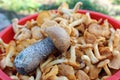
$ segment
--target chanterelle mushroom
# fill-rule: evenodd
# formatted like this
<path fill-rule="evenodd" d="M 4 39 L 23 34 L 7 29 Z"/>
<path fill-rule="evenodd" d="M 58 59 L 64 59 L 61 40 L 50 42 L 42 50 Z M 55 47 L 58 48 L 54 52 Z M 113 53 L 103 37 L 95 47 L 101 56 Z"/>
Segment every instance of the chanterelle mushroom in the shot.
<path fill-rule="evenodd" d="M 85 61 L 86 64 L 89 68 L 90 69 L 88 73 L 91 80 L 92 79 L 96 79 L 98 76 L 101 70 L 101 68 L 97 68 L 95 65 L 91 64 L 91 60 L 90 59 L 87 55 L 83 55 L 82 57 L 81 55 L 81 58 L 84 62 Z"/>
<path fill-rule="evenodd" d="M 64 76 L 65 76 L 70 80 L 76 80 L 75 73 L 75 72 L 72 66 L 71 66 L 64 64 L 60 64 L 59 66 L 58 64 L 59 72 L 58 74 Z"/>
<path fill-rule="evenodd" d="M 108 63 L 108 66 L 111 68 L 116 69 L 120 69 L 120 52 L 116 50 L 114 50 L 113 53 L 114 56 L 113 57 L 110 61 L 110 63 Z"/>
<path fill-rule="evenodd" d="M 90 80 L 89 76 L 84 72 L 84 71 L 80 70 L 76 73 L 77 80 Z"/>
<path fill-rule="evenodd" d="M 59 50 L 62 52 L 66 51 L 68 48 L 70 44 L 70 38 L 66 31 L 62 28 L 58 26 L 52 26 L 54 27 L 46 28 L 46 32 L 48 33 L 49 37 L 44 39 L 45 40 L 42 40 L 26 48 L 18 54 L 14 61 L 14 64 L 18 72 L 22 74 L 28 74 L 36 69 L 37 67 L 44 58 L 45 58 L 51 53 L 57 50 L 58 49 Z M 56 48 L 57 46 L 57 49 Z"/>

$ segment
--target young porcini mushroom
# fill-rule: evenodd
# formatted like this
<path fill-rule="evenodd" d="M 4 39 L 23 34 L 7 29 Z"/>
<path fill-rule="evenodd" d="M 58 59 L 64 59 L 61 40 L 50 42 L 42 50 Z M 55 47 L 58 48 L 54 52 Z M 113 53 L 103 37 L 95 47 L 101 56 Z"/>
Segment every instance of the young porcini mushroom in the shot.
<path fill-rule="evenodd" d="M 110 61 L 110 63 L 108 63 L 108 66 L 113 69 L 120 69 L 120 52 L 116 50 L 113 50 L 113 57 Z"/>
<path fill-rule="evenodd" d="M 70 38 L 66 31 L 62 28 L 58 26 L 51 26 L 53 27 L 49 27 L 45 29 L 45 31 L 52 40 L 53 41 L 55 46 L 56 46 L 56 48 L 62 52 L 65 52 L 68 48 L 70 45 Z"/>
<path fill-rule="evenodd" d="M 46 38 L 26 48 L 18 54 L 14 61 L 14 64 L 18 72 L 22 74 L 28 74 L 35 70 L 43 59 L 47 57 L 49 54 L 54 52 L 58 50 L 62 52 L 65 52 L 68 48 L 70 45 L 70 38 L 66 31 L 62 28 L 58 26 L 54 26 L 52 27 L 46 28 L 46 33 L 48 33 L 48 38 Z"/>
<path fill-rule="evenodd" d="M 110 60 L 108 59 L 105 60 L 100 62 L 97 66 L 99 68 L 103 68 L 109 77 L 111 74 L 111 73 L 107 65 L 109 62 L 110 64 Z"/>

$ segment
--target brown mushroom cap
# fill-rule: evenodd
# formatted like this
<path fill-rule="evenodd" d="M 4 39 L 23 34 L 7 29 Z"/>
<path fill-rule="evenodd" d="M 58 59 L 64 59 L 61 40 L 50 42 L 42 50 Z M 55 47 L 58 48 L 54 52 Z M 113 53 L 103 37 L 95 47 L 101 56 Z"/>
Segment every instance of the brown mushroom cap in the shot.
<path fill-rule="evenodd" d="M 120 55 L 119 51 L 113 51 L 114 54 L 117 54 L 115 55 L 114 56 L 110 61 L 110 63 L 108 63 L 108 66 L 113 69 L 120 69 Z"/>
<path fill-rule="evenodd" d="M 70 37 L 66 31 L 62 28 L 58 26 L 50 26 L 52 27 L 47 27 L 45 30 L 45 31 L 52 40 L 53 41 L 55 46 L 56 46 L 56 48 L 62 52 L 65 52 L 68 48 L 70 45 Z"/>

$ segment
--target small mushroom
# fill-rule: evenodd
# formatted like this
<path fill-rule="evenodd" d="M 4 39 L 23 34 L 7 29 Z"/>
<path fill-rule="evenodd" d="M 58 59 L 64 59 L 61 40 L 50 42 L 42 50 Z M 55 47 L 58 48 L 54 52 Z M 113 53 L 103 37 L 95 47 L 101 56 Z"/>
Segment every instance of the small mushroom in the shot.
<path fill-rule="evenodd" d="M 87 28 L 84 33 L 84 38 L 86 42 L 86 43 L 90 43 L 93 44 L 96 40 L 96 36 L 93 34 L 88 32 Z"/>
<path fill-rule="evenodd" d="M 88 31 L 93 34 L 97 37 L 101 37 L 102 36 L 106 38 L 110 35 L 110 32 L 109 27 L 104 26 L 94 23 L 92 24 L 90 24 L 88 28 Z"/>
<path fill-rule="evenodd" d="M 76 60 L 76 56 L 75 47 L 77 46 L 71 46 L 70 49 L 70 59 L 68 59 L 68 63 L 76 68 L 79 68 L 80 66 L 81 65 L 77 63 Z"/>
<path fill-rule="evenodd" d="M 81 55 L 81 58 L 86 64 L 89 68 L 89 72 L 88 72 L 90 79 L 94 79 L 98 78 L 98 76 L 101 70 L 101 68 L 97 68 L 95 65 L 91 64 L 91 60 L 90 59 L 87 55 L 83 55 L 82 57 Z"/>
<path fill-rule="evenodd" d="M 98 48 L 99 43 L 105 40 L 103 39 L 105 38 L 96 40 L 96 42 L 94 44 L 94 49 L 95 57 L 96 55 L 97 59 L 102 60 L 108 58 L 109 58 L 113 55 L 112 54 L 108 47 L 100 47 Z"/>
<path fill-rule="evenodd" d="M 94 64 L 98 62 L 99 61 L 95 56 L 92 50 L 92 47 L 90 47 L 91 45 L 86 44 L 86 43 L 83 37 L 82 36 L 79 40 L 81 41 L 81 44 L 86 46 L 87 45 L 88 45 L 87 48 L 84 49 L 84 50 L 87 56 L 88 55 L 90 58 L 92 63 Z"/>
<path fill-rule="evenodd" d="M 76 73 L 76 76 L 77 80 L 90 80 L 89 76 L 84 72 L 85 71 L 80 70 Z"/>
<path fill-rule="evenodd" d="M 28 29 L 24 27 L 20 29 L 16 32 L 16 33 L 14 37 L 15 40 L 22 40 L 29 39 L 31 36 L 31 31 Z"/>
<path fill-rule="evenodd" d="M 70 80 L 65 76 L 60 76 L 55 79 L 56 80 Z"/>
<path fill-rule="evenodd" d="M 24 27 L 20 25 L 18 25 L 18 19 L 13 19 L 12 22 L 12 27 L 14 32 L 17 33 L 19 30 L 20 29 Z"/>
<path fill-rule="evenodd" d="M 87 48 L 89 49 L 85 49 L 85 53 L 90 57 L 92 63 L 94 64 L 98 62 L 99 61 L 95 56 L 92 50 L 92 48 Z"/>
<path fill-rule="evenodd" d="M 113 57 L 110 61 L 110 63 L 108 63 L 108 66 L 113 69 L 120 69 L 120 52 L 116 50 L 113 50 Z"/>
<path fill-rule="evenodd" d="M 43 35 L 42 35 L 40 27 L 36 26 L 34 27 L 32 27 L 31 30 L 32 34 L 32 38 L 36 39 L 39 40 L 37 39 L 42 39 L 43 37 Z"/>
<path fill-rule="evenodd" d="M 49 11 L 44 11 L 40 12 L 36 20 L 38 25 L 40 26 L 44 23 L 45 19 L 50 19 L 50 15 Z"/>
<path fill-rule="evenodd" d="M 51 66 L 49 70 L 50 71 L 43 72 L 42 79 L 43 80 L 54 80 L 54 77 L 55 79 L 58 73 L 58 69 L 59 70 L 57 65 L 53 65 L 55 66 Z"/>
<path fill-rule="evenodd" d="M 29 46 L 22 51 L 18 54 L 14 61 L 14 64 L 18 72 L 25 75 L 25 74 L 29 74 L 30 73 L 36 69 L 40 63 L 41 62 L 42 62 L 44 58 L 46 58 L 49 54 L 54 52 L 58 50 L 62 52 L 68 51 L 67 50 L 70 45 L 70 38 L 66 31 L 62 28 L 58 26 L 54 26 L 52 27 L 45 28 L 47 29 L 45 30 L 48 34 L 49 37 L 37 42 L 30 46 Z M 57 46 L 57 50 L 56 48 Z"/>
<path fill-rule="evenodd" d="M 38 67 L 36 71 L 36 76 L 35 80 L 40 80 L 41 79 L 42 73 L 40 69 Z"/>
<path fill-rule="evenodd" d="M 75 6 L 74 7 L 73 12 L 77 12 L 82 4 L 82 2 L 77 2 Z"/>
<path fill-rule="evenodd" d="M 111 74 L 111 73 L 107 65 L 109 62 L 110 64 L 110 60 L 108 59 L 105 60 L 100 62 L 99 63 L 97 66 L 99 68 L 103 68 L 109 77 Z"/>
<path fill-rule="evenodd" d="M 64 64 L 60 64 L 59 66 L 58 64 L 59 72 L 58 74 L 64 76 L 65 76 L 70 80 L 76 80 L 74 68 L 72 66 Z"/>
<path fill-rule="evenodd" d="M 108 42 L 108 46 L 111 52 L 112 50 L 113 52 L 113 42 L 115 30 L 114 28 L 110 28 L 111 34 L 110 38 Z"/>

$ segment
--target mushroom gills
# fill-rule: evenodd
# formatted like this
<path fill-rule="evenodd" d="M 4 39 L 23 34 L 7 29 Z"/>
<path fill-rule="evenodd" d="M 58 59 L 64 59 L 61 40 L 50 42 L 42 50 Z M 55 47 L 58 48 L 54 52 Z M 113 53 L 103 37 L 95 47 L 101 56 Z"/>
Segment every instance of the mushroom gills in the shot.
<path fill-rule="evenodd" d="M 43 59 L 47 57 L 50 53 L 57 51 L 57 49 L 54 45 L 54 44 L 50 38 L 48 37 L 46 38 L 45 39 L 38 42 L 26 48 L 18 54 L 14 61 L 14 64 L 17 70 L 20 74 L 26 75 L 32 72 L 33 71 L 39 66 L 40 62 L 42 62 Z"/>

